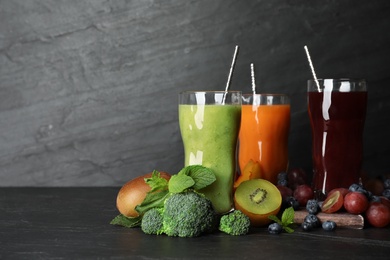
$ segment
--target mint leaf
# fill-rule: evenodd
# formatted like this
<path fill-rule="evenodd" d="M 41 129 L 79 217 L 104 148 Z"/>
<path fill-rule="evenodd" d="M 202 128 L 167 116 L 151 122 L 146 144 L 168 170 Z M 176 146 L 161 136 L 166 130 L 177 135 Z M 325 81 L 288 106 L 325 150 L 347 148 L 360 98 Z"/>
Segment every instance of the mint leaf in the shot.
<path fill-rule="evenodd" d="M 289 233 L 293 233 L 294 232 L 294 228 L 293 230 L 292 228 L 288 226 L 285 226 L 283 227 L 286 232 Z"/>
<path fill-rule="evenodd" d="M 208 186 L 214 182 L 216 181 L 216 177 L 212 170 L 202 166 L 194 166 L 194 167 L 190 169 L 190 176 L 194 179 L 195 183 L 194 187 L 192 187 L 196 190 L 199 190 Z"/>
<path fill-rule="evenodd" d="M 194 186 L 195 182 L 190 176 L 185 175 L 181 174 L 181 175 L 178 174 L 176 175 L 171 176 L 170 180 L 168 184 L 169 192 L 174 193 L 179 193 L 185 191 L 185 190 Z"/>
<path fill-rule="evenodd" d="M 148 210 L 152 208 L 159 207 L 163 207 L 165 199 L 169 196 L 169 191 L 167 190 L 163 190 L 165 191 L 152 192 L 148 192 L 145 198 L 142 203 L 136 206 L 136 210 L 141 216 Z"/>
<path fill-rule="evenodd" d="M 192 188 L 196 190 L 199 190 L 208 186 L 213 183 L 216 179 L 214 172 L 208 168 L 201 165 L 191 165 L 183 168 L 178 174 L 179 175 L 186 175 L 191 177 L 194 181 L 195 182 Z"/>
<path fill-rule="evenodd" d="M 168 189 L 168 181 L 164 178 L 160 177 L 160 172 L 159 172 L 155 170 L 152 172 L 152 176 L 149 178 L 145 178 L 145 182 L 151 187 L 151 191 L 149 192 L 152 192 L 160 190 L 164 190 Z"/>
<path fill-rule="evenodd" d="M 272 220 L 281 225 L 284 230 L 288 233 L 290 233 L 294 232 L 294 229 L 290 227 L 293 223 L 294 225 L 294 215 L 295 213 L 293 207 L 288 207 L 290 208 L 285 209 L 283 213 L 282 214 L 281 221 L 277 216 L 273 215 L 267 217 Z"/>
<path fill-rule="evenodd" d="M 137 217 L 133 218 L 127 217 L 121 214 L 118 215 L 109 223 L 113 225 L 117 225 L 127 227 L 129 228 L 136 227 L 140 226 L 141 224 L 142 217 Z"/>
<path fill-rule="evenodd" d="M 274 215 L 269 216 L 268 218 L 281 225 L 282 225 L 281 219 L 280 221 L 279 218 Z"/>
<path fill-rule="evenodd" d="M 294 215 L 295 213 L 293 208 L 292 207 L 288 207 L 290 208 L 285 209 L 282 215 L 281 220 L 283 225 L 286 226 L 287 226 L 294 223 Z"/>

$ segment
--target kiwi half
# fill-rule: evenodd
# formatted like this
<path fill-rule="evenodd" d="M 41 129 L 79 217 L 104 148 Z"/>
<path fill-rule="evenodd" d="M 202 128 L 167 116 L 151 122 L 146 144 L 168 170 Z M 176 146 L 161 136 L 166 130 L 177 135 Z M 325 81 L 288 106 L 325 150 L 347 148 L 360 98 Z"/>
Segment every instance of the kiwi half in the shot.
<path fill-rule="evenodd" d="M 260 227 L 270 223 L 271 221 L 267 216 L 273 215 L 277 215 L 281 207 L 282 201 L 282 197 L 279 190 L 275 185 L 268 181 L 263 179 L 252 179 L 243 182 L 238 186 L 234 194 L 234 198 L 235 208 L 240 210 L 250 218 L 252 226 Z"/>

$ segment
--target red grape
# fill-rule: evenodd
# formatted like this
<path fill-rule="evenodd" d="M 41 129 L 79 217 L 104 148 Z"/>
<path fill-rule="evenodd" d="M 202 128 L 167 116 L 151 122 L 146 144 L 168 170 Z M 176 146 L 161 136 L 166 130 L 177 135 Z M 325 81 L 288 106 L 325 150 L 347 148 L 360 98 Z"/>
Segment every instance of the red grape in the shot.
<path fill-rule="evenodd" d="M 293 168 L 289 170 L 287 174 L 288 186 L 294 190 L 297 186 L 305 184 L 307 184 L 307 176 L 305 171 L 301 168 Z"/>
<path fill-rule="evenodd" d="M 342 194 L 339 189 L 334 191 L 329 193 L 329 194 L 323 203 L 321 207 L 322 212 L 327 213 L 333 213 L 338 211 L 343 207 L 344 199 Z"/>
<path fill-rule="evenodd" d="M 279 190 L 281 194 L 283 200 L 286 200 L 284 199 L 293 195 L 293 191 L 288 187 L 280 185 L 277 185 L 277 187 Z"/>
<path fill-rule="evenodd" d="M 340 192 L 343 198 L 344 198 L 346 194 L 350 192 L 347 188 L 334 188 L 336 189 L 332 189 L 327 195 L 327 197 L 331 196 L 332 193 L 338 191 Z"/>
<path fill-rule="evenodd" d="M 313 199 L 314 195 L 313 191 L 311 187 L 305 184 L 304 184 L 297 186 L 293 194 L 294 198 L 299 202 L 300 206 L 304 207 L 306 204 L 308 200 Z"/>
<path fill-rule="evenodd" d="M 390 224 L 390 208 L 383 204 L 379 202 L 371 202 L 365 214 L 366 214 L 366 218 L 371 225 L 375 227 L 385 227 Z"/>
<path fill-rule="evenodd" d="M 345 208 L 347 212 L 354 214 L 360 214 L 364 212 L 365 212 L 368 207 L 369 203 L 368 199 L 364 193 L 353 191 L 345 195 L 344 200 L 344 208 Z"/>

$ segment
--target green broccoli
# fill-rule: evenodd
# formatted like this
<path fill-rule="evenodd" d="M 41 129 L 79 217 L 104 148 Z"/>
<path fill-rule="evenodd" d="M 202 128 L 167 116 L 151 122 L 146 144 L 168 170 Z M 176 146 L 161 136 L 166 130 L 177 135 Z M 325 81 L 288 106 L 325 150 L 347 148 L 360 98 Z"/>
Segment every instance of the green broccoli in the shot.
<path fill-rule="evenodd" d="M 208 233 L 218 228 L 217 215 L 214 210 L 210 200 L 202 194 L 190 190 L 185 192 L 173 194 L 165 201 L 163 213 L 163 232 L 168 236 L 191 237 L 195 237 L 200 235 L 203 233 Z"/>
<path fill-rule="evenodd" d="M 250 224 L 250 220 L 248 216 L 243 213 L 239 210 L 234 210 L 234 211 L 222 216 L 220 220 L 219 226 L 219 230 L 226 233 L 230 235 L 244 235 L 248 233 L 249 232 Z"/>
<path fill-rule="evenodd" d="M 162 213 L 163 209 L 161 208 L 153 208 L 144 213 L 143 218 L 142 216 L 141 227 L 142 231 L 146 234 L 154 235 L 158 235 L 163 233 L 162 228 L 163 230 L 163 218 Z"/>

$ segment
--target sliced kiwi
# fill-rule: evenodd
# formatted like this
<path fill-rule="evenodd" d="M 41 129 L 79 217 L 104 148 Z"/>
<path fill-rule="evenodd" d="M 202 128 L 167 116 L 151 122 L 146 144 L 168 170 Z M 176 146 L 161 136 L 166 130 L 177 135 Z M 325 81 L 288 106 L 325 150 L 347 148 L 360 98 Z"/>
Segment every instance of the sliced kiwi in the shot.
<path fill-rule="evenodd" d="M 275 185 L 268 181 L 263 179 L 254 179 L 242 182 L 237 188 L 235 192 L 234 197 L 235 207 L 245 213 L 251 220 L 252 226 L 261 226 L 271 222 L 268 217 L 270 215 L 275 215 L 279 212 L 281 205 L 282 201 L 282 197 L 279 190 Z"/>

